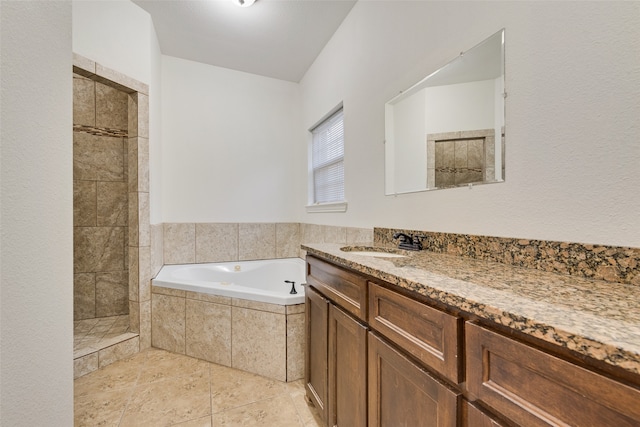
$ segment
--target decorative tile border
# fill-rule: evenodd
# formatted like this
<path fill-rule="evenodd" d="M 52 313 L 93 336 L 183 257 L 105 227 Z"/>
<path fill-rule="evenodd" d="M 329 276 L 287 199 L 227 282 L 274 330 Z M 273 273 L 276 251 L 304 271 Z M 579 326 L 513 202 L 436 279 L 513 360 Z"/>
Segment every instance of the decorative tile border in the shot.
<path fill-rule="evenodd" d="M 128 137 L 128 132 L 125 130 L 106 128 L 95 127 L 91 126 L 77 125 L 73 124 L 73 132 L 79 132 L 86 133 L 97 136 L 114 137 Z"/>
<path fill-rule="evenodd" d="M 408 234 L 425 236 L 423 243 L 424 249 L 429 251 L 497 262 L 509 265 L 583 277 L 610 282 L 626 283 L 640 286 L 640 248 L 621 247 L 550 241 L 433 232 L 425 231 L 382 228 L 374 228 L 374 244 L 383 247 L 396 247 L 398 243 L 392 239 L 395 232 L 403 232 Z"/>

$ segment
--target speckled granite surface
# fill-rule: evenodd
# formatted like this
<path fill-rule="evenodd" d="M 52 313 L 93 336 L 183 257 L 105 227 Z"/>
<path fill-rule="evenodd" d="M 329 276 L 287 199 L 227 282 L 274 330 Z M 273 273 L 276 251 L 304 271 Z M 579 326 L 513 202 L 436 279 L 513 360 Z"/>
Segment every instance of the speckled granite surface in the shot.
<path fill-rule="evenodd" d="M 398 231 L 411 235 L 423 236 L 423 247 L 428 251 L 462 256 L 471 258 L 497 262 L 510 265 L 613 282 L 634 284 L 640 286 L 640 248 L 623 247 L 552 241 L 436 232 L 382 228 L 374 228 L 374 245 L 395 249 L 398 243 L 392 239 L 393 234 Z"/>
<path fill-rule="evenodd" d="M 318 256 L 436 300 L 535 337 L 640 375 L 640 287 L 634 285 L 601 281 L 506 265 L 500 263 L 424 251 L 419 252 L 397 251 L 407 256 L 403 258 L 382 258 L 358 255 L 340 250 L 345 245 L 333 244 L 306 244 L 302 247 L 310 254 Z"/>

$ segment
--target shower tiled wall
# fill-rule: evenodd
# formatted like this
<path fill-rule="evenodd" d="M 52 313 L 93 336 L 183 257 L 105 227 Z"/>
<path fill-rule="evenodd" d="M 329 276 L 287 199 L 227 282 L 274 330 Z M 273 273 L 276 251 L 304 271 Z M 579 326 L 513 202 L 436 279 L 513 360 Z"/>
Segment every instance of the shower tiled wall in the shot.
<path fill-rule="evenodd" d="M 125 132 L 117 135 L 122 141 L 122 148 L 106 150 L 107 156 L 122 158 L 122 173 L 124 177 L 120 182 L 120 200 L 124 199 L 122 191 L 126 194 L 128 207 L 115 216 L 120 223 L 126 223 L 126 228 L 120 227 L 122 232 L 115 232 L 114 251 L 108 250 L 112 246 L 98 246 L 99 259 L 108 259 L 107 255 L 116 250 L 123 254 L 122 264 L 127 267 L 127 279 L 125 283 L 119 282 L 118 304 L 121 310 L 129 312 L 130 332 L 137 333 L 135 350 L 151 346 L 151 234 L 149 217 L 149 86 L 145 84 L 79 55 L 73 53 L 73 70 L 82 87 L 78 91 L 77 97 L 84 103 L 96 103 L 95 112 L 81 108 L 74 112 L 74 124 L 76 117 L 79 124 L 74 126 L 74 134 L 85 134 L 88 130 L 100 137 L 110 136 L 119 128 Z M 104 214 L 98 216 L 99 199 L 105 195 L 96 185 L 96 218 L 111 218 L 114 209 L 106 209 Z M 94 162 L 88 169 L 113 174 L 115 170 L 105 169 L 101 162 Z M 98 285 L 94 299 L 98 305 L 102 304 Z M 97 102 L 102 97 L 112 96 L 117 93 L 117 102 L 110 97 L 104 102 Z M 77 257 L 83 257 L 84 250 L 77 250 Z M 95 90 L 92 95 L 90 88 L 93 83 Z M 109 234 L 106 242 L 112 242 Z M 90 203 L 85 203 L 86 207 L 90 209 Z M 106 113 L 110 118 L 103 118 Z"/>
<path fill-rule="evenodd" d="M 73 167 L 74 189 L 74 320 L 120 315 L 128 313 L 128 168 L 127 164 L 128 128 L 128 97 L 126 93 L 74 73 L 74 100 Z"/>

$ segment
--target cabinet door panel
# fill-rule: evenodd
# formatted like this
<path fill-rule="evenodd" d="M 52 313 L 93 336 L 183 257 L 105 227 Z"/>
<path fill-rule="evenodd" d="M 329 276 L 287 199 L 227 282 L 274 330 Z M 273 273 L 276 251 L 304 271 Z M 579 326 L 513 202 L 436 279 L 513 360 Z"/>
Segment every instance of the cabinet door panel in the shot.
<path fill-rule="evenodd" d="M 366 321 L 367 299 L 367 286 L 366 279 L 362 276 L 335 266 L 321 260 L 308 256 L 307 261 L 308 267 L 307 282 L 314 287 L 328 298 L 360 320 Z"/>
<path fill-rule="evenodd" d="M 466 329 L 467 357 L 467 380 L 469 392 L 507 418 L 521 425 L 532 426 L 559 426 L 638 427 L 640 423 L 640 391 L 511 339 L 468 322 Z"/>
<path fill-rule="evenodd" d="M 367 344 L 366 327 L 358 322 L 338 307 L 330 304 L 329 313 L 329 394 L 328 398 L 329 416 L 329 425 L 343 427 L 367 427 L 366 407 L 367 403 L 367 373 L 366 358 Z"/>
<path fill-rule="evenodd" d="M 461 328 L 462 320 L 444 312 L 428 306 L 370 282 L 369 287 L 369 323 L 371 327 L 408 352 L 427 366 L 440 373 L 455 383 L 460 382 L 461 378 L 460 354 L 461 348 L 459 336 Z"/>
<path fill-rule="evenodd" d="M 369 332 L 368 339 L 369 407 L 369 419 L 371 427 L 457 427 L 457 408 L 460 397 L 459 393 L 452 391 L 445 386 L 374 334 Z"/>
<path fill-rule="evenodd" d="M 323 421 L 327 421 L 328 411 L 327 405 L 328 393 L 328 366 L 327 362 L 328 348 L 327 338 L 328 334 L 328 312 L 329 302 L 311 287 L 305 287 L 306 342 L 305 385 L 307 395 L 318 411 Z"/>
<path fill-rule="evenodd" d="M 491 418 L 481 410 L 472 405 L 468 402 L 466 402 L 466 427 L 504 427 L 496 421 Z"/>

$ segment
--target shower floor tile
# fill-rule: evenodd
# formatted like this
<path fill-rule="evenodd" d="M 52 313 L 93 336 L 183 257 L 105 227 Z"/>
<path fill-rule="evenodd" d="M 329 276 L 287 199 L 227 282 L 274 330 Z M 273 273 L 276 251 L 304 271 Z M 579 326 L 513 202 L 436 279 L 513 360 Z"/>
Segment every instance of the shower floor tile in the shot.
<path fill-rule="evenodd" d="M 152 348 L 83 376 L 74 381 L 75 426 L 107 425 L 120 427 L 135 426 L 180 426 L 189 427 L 248 426 L 317 427 L 321 425 L 316 410 L 305 401 L 304 380 L 286 383 L 265 378 L 257 375 L 157 349 Z"/>

